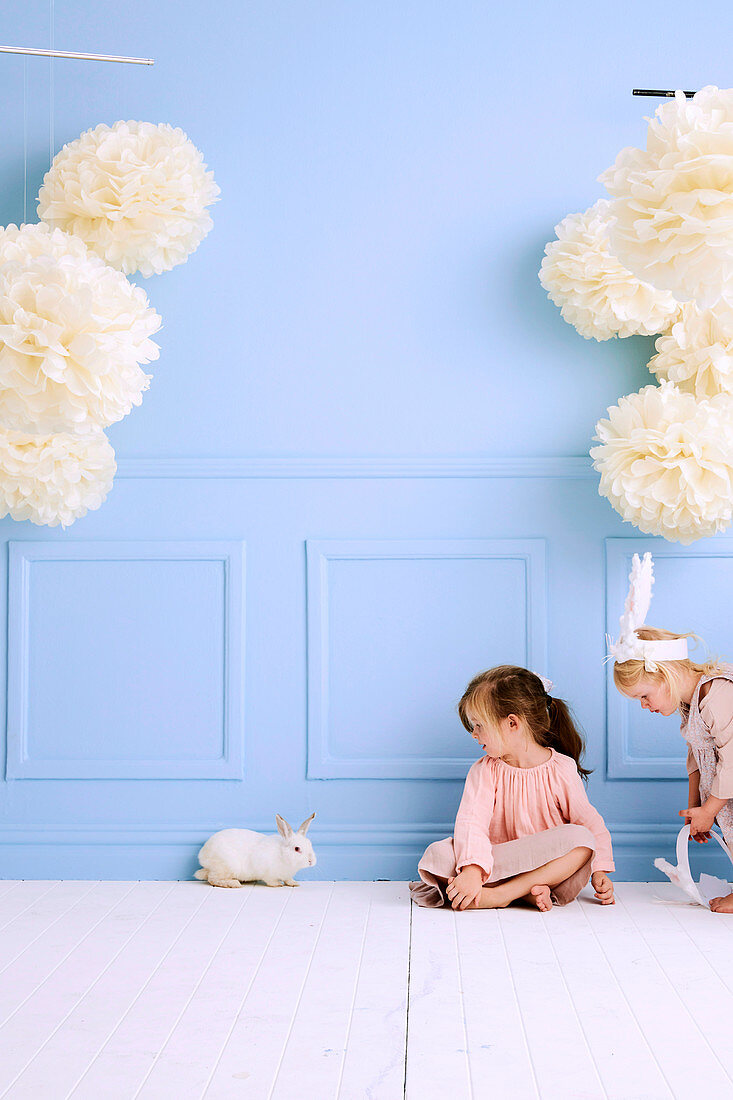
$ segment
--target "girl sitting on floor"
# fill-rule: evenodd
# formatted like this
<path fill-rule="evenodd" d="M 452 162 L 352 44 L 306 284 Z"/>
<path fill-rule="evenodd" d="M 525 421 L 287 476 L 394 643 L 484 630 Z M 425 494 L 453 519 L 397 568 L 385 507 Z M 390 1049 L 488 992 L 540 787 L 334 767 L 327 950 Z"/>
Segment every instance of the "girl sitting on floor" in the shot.
<path fill-rule="evenodd" d="M 547 694 L 553 685 L 527 669 L 514 666 L 498 666 L 476 676 L 468 686 L 458 706 L 461 721 L 485 753 L 469 770 L 452 837 L 429 845 L 418 866 L 421 881 L 409 884 L 415 903 L 435 908 L 449 902 L 454 909 L 500 908 L 522 898 L 542 911 L 573 901 L 591 876 L 596 897 L 602 904 L 613 904 L 613 889 L 608 873 L 614 870 L 610 835 L 601 816 L 588 801 L 583 781 L 589 773 L 579 763 L 585 747 L 564 702 Z"/>

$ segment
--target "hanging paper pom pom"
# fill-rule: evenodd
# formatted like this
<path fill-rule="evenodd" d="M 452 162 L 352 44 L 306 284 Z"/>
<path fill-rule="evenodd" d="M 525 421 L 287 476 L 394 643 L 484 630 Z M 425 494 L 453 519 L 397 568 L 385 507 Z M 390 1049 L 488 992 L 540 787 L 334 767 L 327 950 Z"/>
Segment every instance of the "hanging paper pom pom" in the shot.
<path fill-rule="evenodd" d="M 610 244 L 619 261 L 641 278 L 661 289 L 671 291 L 679 301 L 696 300 L 702 305 L 714 304 L 733 277 L 733 91 L 707 86 L 688 101 L 682 92 L 656 109 L 656 117 L 649 122 L 646 151 L 629 146 L 620 152 L 614 165 L 599 177 L 615 200 L 610 211 L 615 221 L 610 230 Z"/>
<path fill-rule="evenodd" d="M 40 436 L 0 429 L 0 519 L 8 514 L 15 520 L 28 520 L 37 525 L 68 526 L 91 510 L 99 508 L 111 488 L 116 470 L 114 451 L 103 432 L 99 431 L 83 436 L 65 433 Z"/>
<path fill-rule="evenodd" d="M 130 275 L 138 270 L 145 276 L 160 273 L 186 261 L 213 226 L 207 207 L 217 200 L 219 190 L 199 151 L 181 130 L 163 123 L 120 121 L 111 126 L 101 124 L 62 148 L 46 175 L 38 197 L 38 212 L 40 219 L 77 236 L 110 265 Z"/>
<path fill-rule="evenodd" d="M 693 302 L 681 307 L 680 315 L 670 332 L 656 340 L 657 353 L 649 362 L 648 367 L 658 378 L 670 380 L 682 391 L 692 393 L 698 398 L 711 397 L 719 393 L 733 394 L 733 312 L 730 307 L 719 305 L 713 310 L 701 310 Z"/>
<path fill-rule="evenodd" d="M 610 201 L 600 200 L 583 213 L 569 215 L 554 228 L 558 239 L 547 245 L 539 276 L 541 282 L 554 304 L 560 307 L 563 319 L 574 326 L 583 337 L 604 341 L 616 336 L 651 335 L 666 331 L 679 311 L 679 305 L 670 293 L 658 290 L 638 278 L 622 266 L 610 250 L 608 237 Z"/>
<path fill-rule="evenodd" d="M 658 386 L 650 385 L 622 399 L 608 410 L 609 418 L 596 424 L 596 438 L 601 445 L 591 449 L 594 466 L 600 473 L 599 494 L 606 496 L 622 517 L 643 532 L 686 544 L 721 531 L 730 523 L 733 512 L 733 399 L 726 394 L 700 401 L 666 381 Z"/>
<path fill-rule="evenodd" d="M 149 337 L 160 328 L 161 318 L 150 306 L 144 292 L 87 250 L 83 242 L 59 230 L 38 224 L 0 229 L 0 424 L 7 428 L 45 433 L 69 430 L 83 432 L 106 426 L 121 419 L 137 404 L 151 379 L 138 365 L 158 358 L 159 348 Z"/>

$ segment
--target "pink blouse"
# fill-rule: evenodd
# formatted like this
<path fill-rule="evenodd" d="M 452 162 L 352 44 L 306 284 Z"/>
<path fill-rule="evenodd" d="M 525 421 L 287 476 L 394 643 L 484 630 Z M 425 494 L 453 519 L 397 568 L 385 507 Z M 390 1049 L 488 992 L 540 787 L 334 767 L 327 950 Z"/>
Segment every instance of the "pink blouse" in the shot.
<path fill-rule="evenodd" d="M 469 864 L 478 865 L 484 873 L 484 881 L 488 880 L 493 864 L 492 846 L 568 823 L 585 825 L 596 839 L 596 850 L 591 864 L 592 870 L 611 871 L 615 870 L 610 834 L 600 814 L 590 803 L 574 760 L 551 749 L 551 758 L 531 769 L 512 766 L 497 758 L 483 756 L 469 770 L 455 824 L 454 839 L 457 870 Z"/>

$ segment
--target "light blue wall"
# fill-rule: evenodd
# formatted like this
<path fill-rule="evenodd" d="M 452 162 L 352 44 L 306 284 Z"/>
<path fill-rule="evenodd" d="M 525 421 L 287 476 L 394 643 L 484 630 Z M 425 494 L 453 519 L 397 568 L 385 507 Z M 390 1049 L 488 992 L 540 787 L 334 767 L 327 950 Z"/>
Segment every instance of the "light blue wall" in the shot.
<path fill-rule="evenodd" d="M 8 601 L 6 781 L 0 785 L 1 874 L 13 876 L 187 876 L 205 835 L 226 824 L 271 829 L 275 810 L 298 822 L 314 810 L 319 877 L 407 877 L 424 845 L 449 831 L 473 748 L 453 710 L 465 683 L 478 668 L 500 661 L 526 662 L 551 675 L 587 731 L 592 797 L 613 829 L 621 874 L 649 878 L 652 856 L 668 852 L 686 799 L 681 746 L 674 722 L 628 712 L 605 686 L 604 631 L 615 630 L 631 552 L 651 548 L 659 558 L 655 616 L 669 626 L 700 631 L 715 651 L 732 653 L 733 540 L 711 539 L 685 550 L 640 537 L 599 496 L 585 456 L 595 421 L 618 396 L 644 385 L 651 341 L 584 342 L 546 299 L 535 275 L 555 222 L 601 196 L 595 179 L 624 144 L 641 143 L 652 103 L 631 98 L 631 87 L 731 86 L 729 5 L 710 2 L 692 19 L 689 3 L 586 4 L 235 2 L 16 0 L 3 6 L 3 37 L 8 43 L 156 57 L 154 69 L 0 56 L 0 90 L 5 107 L 0 175 L 0 221 L 30 220 L 49 152 L 98 122 L 129 118 L 177 123 L 202 148 L 222 190 L 213 232 L 187 265 L 143 284 L 164 319 L 154 380 L 141 408 L 110 431 L 121 471 L 106 505 L 65 532 L 2 521 Z"/>

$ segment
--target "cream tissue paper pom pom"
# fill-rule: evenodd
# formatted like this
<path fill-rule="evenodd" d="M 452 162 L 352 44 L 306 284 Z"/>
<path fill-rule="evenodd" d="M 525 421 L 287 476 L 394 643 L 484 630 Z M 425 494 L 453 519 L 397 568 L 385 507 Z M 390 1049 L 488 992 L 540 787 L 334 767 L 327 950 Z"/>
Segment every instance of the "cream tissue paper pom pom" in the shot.
<path fill-rule="evenodd" d="M 124 417 L 134 405 L 139 405 L 151 379 L 138 365 L 158 358 L 159 348 L 149 337 L 160 328 L 161 317 L 150 307 L 145 293 L 89 251 L 83 242 L 59 230 L 40 224 L 0 229 L 0 424 L 7 428 L 42 433 L 65 431 L 82 432 L 104 427 Z"/>
<path fill-rule="evenodd" d="M 733 278 L 733 91 L 707 86 L 688 101 L 682 92 L 656 109 L 656 117 L 649 121 L 646 152 L 631 146 L 621 150 L 614 165 L 598 177 L 615 199 L 611 211 L 615 220 L 610 231 L 610 245 L 620 261 L 640 278 L 673 293 L 679 301 L 695 300 L 708 307 L 717 301 L 725 285 Z"/>
<path fill-rule="evenodd" d="M 661 336 L 656 342 L 657 353 L 648 363 L 649 370 L 659 378 L 671 381 L 682 391 L 692 393 L 698 398 L 711 397 L 723 392 L 733 396 L 733 309 L 721 303 L 712 310 L 701 310 L 693 302 L 681 307 L 680 316 L 668 334 Z"/>
<path fill-rule="evenodd" d="M 111 488 L 116 470 L 114 450 L 102 431 L 82 436 L 64 433 L 41 436 L 0 429 L 0 519 L 8 514 L 15 520 L 28 520 L 37 525 L 68 526 L 91 510 L 99 508 Z"/>
<path fill-rule="evenodd" d="M 600 200 L 583 213 L 569 215 L 554 228 L 558 239 L 547 245 L 539 276 L 542 285 L 555 305 L 560 306 L 563 319 L 574 326 L 583 337 L 604 341 L 616 336 L 653 335 L 667 331 L 679 310 L 679 305 L 669 292 L 661 291 L 642 281 L 622 266 L 610 251 L 608 238 L 610 201 Z"/>
<path fill-rule="evenodd" d="M 77 236 L 110 265 L 130 275 L 138 270 L 145 276 L 160 273 L 186 261 L 213 226 L 206 207 L 218 200 L 219 190 L 200 153 L 182 130 L 163 123 L 120 121 L 111 126 L 101 124 L 67 145 L 57 154 L 38 194 L 38 212 L 40 219 Z"/>
<path fill-rule="evenodd" d="M 686 544 L 721 531 L 730 523 L 733 512 L 733 399 L 724 394 L 699 402 L 693 395 L 679 391 L 670 381 L 648 386 L 633 394 L 622 398 L 608 410 L 609 418 L 596 424 L 598 445 L 589 452 L 600 475 L 599 493 L 607 497 L 620 516 L 643 532 Z"/>

